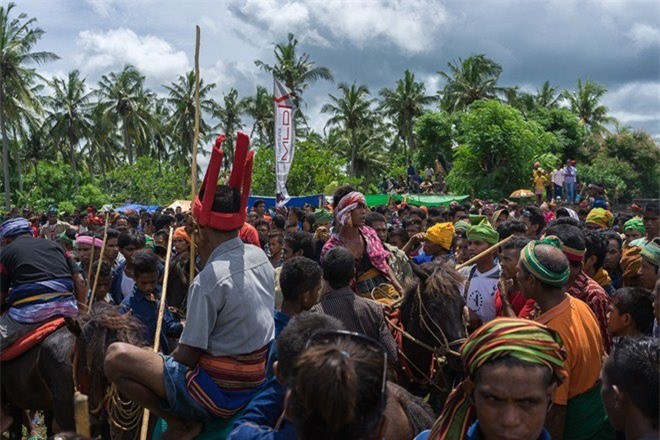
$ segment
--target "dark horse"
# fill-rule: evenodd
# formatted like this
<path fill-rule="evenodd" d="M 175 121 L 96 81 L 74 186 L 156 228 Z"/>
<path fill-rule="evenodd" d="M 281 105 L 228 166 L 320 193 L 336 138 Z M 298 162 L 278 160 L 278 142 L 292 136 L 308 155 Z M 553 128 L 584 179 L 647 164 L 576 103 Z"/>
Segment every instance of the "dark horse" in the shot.
<path fill-rule="evenodd" d="M 92 314 L 85 314 L 73 319 L 67 319 L 67 324 L 50 335 L 40 344 L 14 360 L 3 363 L 1 379 L 3 405 L 11 408 L 15 421 L 10 431 L 10 438 L 21 438 L 20 410 L 43 410 L 47 415 L 47 428 L 49 436 L 53 435 L 53 427 L 49 422 L 53 419 L 60 431 L 75 431 L 74 410 L 74 358 L 76 362 L 76 385 L 88 396 L 90 410 L 102 407 L 110 385 L 103 371 L 103 363 L 107 347 L 112 343 L 120 341 L 142 346 L 141 336 L 142 332 L 140 324 L 128 314 L 119 315 L 115 306 L 96 302 Z M 107 436 L 107 425 L 98 418 L 92 421 L 94 430 L 102 430 Z"/>
<path fill-rule="evenodd" d="M 461 294 L 463 279 L 452 266 L 444 262 L 434 262 L 421 265 L 411 264 L 417 279 L 409 284 L 399 310 L 399 318 L 405 333 L 401 335 L 401 352 L 399 356 L 400 370 L 398 376 L 400 384 L 415 395 L 422 396 L 430 395 L 429 402 L 436 411 L 440 410 L 453 386 L 461 379 L 462 368 L 458 350 L 467 337 L 467 332 L 463 319 L 463 313 L 465 302 Z"/>

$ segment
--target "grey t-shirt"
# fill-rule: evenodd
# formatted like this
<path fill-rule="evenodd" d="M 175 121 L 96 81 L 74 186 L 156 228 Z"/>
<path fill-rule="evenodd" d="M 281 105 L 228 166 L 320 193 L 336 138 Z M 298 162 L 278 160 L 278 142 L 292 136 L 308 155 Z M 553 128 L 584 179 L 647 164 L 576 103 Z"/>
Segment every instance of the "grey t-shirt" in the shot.
<path fill-rule="evenodd" d="M 255 246 L 245 244 L 237 237 L 218 246 L 213 252 L 204 268 L 193 281 L 189 292 L 186 324 L 180 339 L 180 343 L 202 349 L 213 356 L 221 356 L 246 354 L 261 348 L 270 342 L 274 336 L 274 271 L 265 253 Z"/>

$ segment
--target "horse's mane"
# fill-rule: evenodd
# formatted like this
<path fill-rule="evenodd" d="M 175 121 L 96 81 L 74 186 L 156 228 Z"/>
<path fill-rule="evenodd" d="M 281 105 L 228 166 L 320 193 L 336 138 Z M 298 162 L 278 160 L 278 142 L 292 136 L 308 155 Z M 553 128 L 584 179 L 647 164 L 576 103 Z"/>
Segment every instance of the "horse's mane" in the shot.
<path fill-rule="evenodd" d="M 431 428 L 435 421 L 436 417 L 430 405 L 421 398 L 412 394 L 399 385 L 392 382 L 388 382 L 388 389 L 399 402 L 408 420 L 409 424 L 414 436 L 416 436 L 423 431 Z"/>
<path fill-rule="evenodd" d="M 118 307 L 104 302 L 95 302 L 92 314 L 82 314 L 76 320 L 79 326 L 77 345 L 79 364 L 78 368 L 84 368 L 89 372 L 92 382 L 101 381 L 104 377 L 103 365 L 107 348 L 113 342 L 123 342 L 137 346 L 144 345 L 142 334 L 143 327 L 139 321 L 130 314 L 118 314 Z"/>
<path fill-rule="evenodd" d="M 410 305 L 415 299 L 415 295 L 420 283 L 424 283 L 425 287 L 422 293 L 434 297 L 450 297 L 461 293 L 461 289 L 465 279 L 447 262 L 441 259 L 437 259 L 432 262 L 426 263 L 419 265 L 411 263 L 412 270 L 415 277 L 407 282 L 404 288 L 405 292 L 402 307 Z"/>

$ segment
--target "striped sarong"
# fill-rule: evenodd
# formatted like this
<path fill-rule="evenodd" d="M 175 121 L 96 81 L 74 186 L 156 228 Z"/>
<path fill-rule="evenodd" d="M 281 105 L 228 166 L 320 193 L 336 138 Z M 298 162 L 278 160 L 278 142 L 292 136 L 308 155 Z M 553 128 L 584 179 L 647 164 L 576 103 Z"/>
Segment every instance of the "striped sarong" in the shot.
<path fill-rule="evenodd" d="M 266 380 L 266 366 L 268 347 L 267 346 L 246 355 L 213 357 L 207 354 L 201 356 L 196 367 L 186 374 L 186 383 L 189 394 L 195 401 L 217 417 L 228 418 L 240 411 L 263 386 Z"/>

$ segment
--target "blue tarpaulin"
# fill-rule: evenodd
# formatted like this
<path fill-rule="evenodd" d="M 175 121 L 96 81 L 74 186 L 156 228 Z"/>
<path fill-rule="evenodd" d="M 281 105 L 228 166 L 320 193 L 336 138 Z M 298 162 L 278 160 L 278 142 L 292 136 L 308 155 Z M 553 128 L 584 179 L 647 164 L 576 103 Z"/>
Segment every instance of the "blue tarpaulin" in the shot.
<path fill-rule="evenodd" d="M 323 199 L 324 195 L 310 195 L 304 196 L 292 197 L 286 204 L 287 207 L 302 207 L 307 204 L 318 207 Z M 250 196 L 248 203 L 248 210 L 252 208 L 253 204 L 258 200 L 263 200 L 267 207 L 272 207 L 276 206 L 277 202 L 275 197 Z"/>
<path fill-rule="evenodd" d="M 139 211 L 143 209 L 150 213 L 155 211 L 157 210 L 159 206 L 157 205 L 150 205 L 132 204 L 128 204 L 123 206 L 115 208 L 114 209 L 114 210 L 121 213 L 125 213 L 126 211 L 131 210 L 136 211 L 134 212 L 139 213 Z"/>

